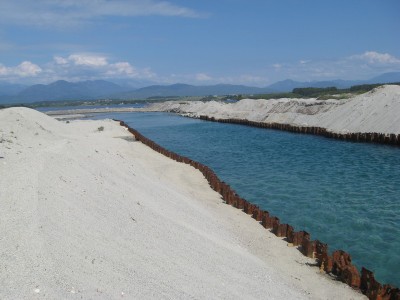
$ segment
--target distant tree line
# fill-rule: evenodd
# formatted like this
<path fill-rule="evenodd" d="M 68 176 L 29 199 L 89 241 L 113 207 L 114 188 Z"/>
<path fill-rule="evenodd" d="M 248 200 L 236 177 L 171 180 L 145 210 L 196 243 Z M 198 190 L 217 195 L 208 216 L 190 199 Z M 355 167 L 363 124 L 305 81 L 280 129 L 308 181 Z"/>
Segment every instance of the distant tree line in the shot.
<path fill-rule="evenodd" d="M 383 85 L 381 84 L 364 84 L 360 85 L 356 85 L 349 87 L 351 88 L 343 89 L 337 89 L 336 87 L 316 88 L 309 87 L 305 88 L 294 88 L 291 93 L 295 94 L 300 95 L 304 97 L 318 97 L 322 95 L 329 94 L 333 94 L 338 93 L 336 94 L 349 93 L 364 93 L 370 91 L 375 88 Z M 400 85 L 400 83 L 389 83 L 391 84 Z"/>
<path fill-rule="evenodd" d="M 349 88 L 339 89 L 335 87 L 318 88 L 314 87 L 294 88 L 291 92 L 283 93 L 258 94 L 256 95 L 237 95 L 241 97 L 236 97 L 236 100 L 246 97 L 253 99 L 265 99 L 294 98 L 316 98 L 320 100 L 335 99 L 342 99 L 351 97 L 351 95 L 358 94 L 366 93 L 379 86 L 382 86 L 383 84 L 363 84 L 361 85 L 354 85 Z M 385 84 L 400 85 L 398 81 L 397 83 L 385 83 Z"/>
<path fill-rule="evenodd" d="M 338 89 L 336 87 L 316 88 L 310 87 L 306 87 L 308 88 L 294 88 L 292 91 L 293 94 L 296 94 L 301 96 L 302 97 L 312 98 L 313 97 L 318 97 L 325 94 L 332 94 L 337 93 Z"/>
<path fill-rule="evenodd" d="M 349 91 L 352 92 L 366 92 L 371 90 L 377 87 L 383 85 L 381 84 L 365 84 L 361 85 L 356 85 L 349 88 Z"/>
<path fill-rule="evenodd" d="M 327 99 L 328 96 L 346 94 L 350 93 L 354 94 L 360 94 L 368 92 L 372 90 L 377 87 L 382 86 L 382 84 L 364 84 L 360 85 L 355 85 L 348 88 L 343 89 L 339 89 L 335 87 L 317 88 L 308 87 L 306 88 L 294 88 L 291 94 L 306 98 L 312 98 Z M 392 84 L 400 85 L 400 83 L 389 83 Z"/>

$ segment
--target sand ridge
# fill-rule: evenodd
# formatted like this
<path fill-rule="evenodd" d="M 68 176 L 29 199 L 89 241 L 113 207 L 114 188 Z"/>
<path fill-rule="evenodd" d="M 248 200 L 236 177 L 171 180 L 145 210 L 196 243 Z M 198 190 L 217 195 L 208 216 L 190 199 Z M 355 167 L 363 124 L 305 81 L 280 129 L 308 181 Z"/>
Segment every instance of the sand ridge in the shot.
<path fill-rule="evenodd" d="M 315 263 L 263 228 L 249 216 L 223 203 L 219 195 L 211 190 L 200 172 L 187 165 L 172 161 L 135 141 L 125 129 L 112 120 L 59 122 L 39 112 L 24 108 L 0 109 L 0 253 L 0 299 L 9 299 L 127 299 L 266 299 L 361 299 L 365 297 L 347 286 L 319 273 L 317 268 L 308 266 Z"/>
<path fill-rule="evenodd" d="M 292 99 L 287 98 L 266 100 L 243 99 L 235 103 L 228 103 L 212 101 L 208 102 L 194 101 L 179 102 L 173 101 L 155 104 L 144 110 L 157 111 L 170 111 L 193 117 L 198 117 L 202 115 L 219 119 L 245 119 L 257 122 L 288 124 L 298 126 L 312 126 L 325 128 L 332 132 L 343 133 L 359 132 L 366 133 L 370 132 L 396 134 L 400 134 L 400 85 L 386 85 L 374 89 L 370 92 L 347 99 L 340 100 Z"/>

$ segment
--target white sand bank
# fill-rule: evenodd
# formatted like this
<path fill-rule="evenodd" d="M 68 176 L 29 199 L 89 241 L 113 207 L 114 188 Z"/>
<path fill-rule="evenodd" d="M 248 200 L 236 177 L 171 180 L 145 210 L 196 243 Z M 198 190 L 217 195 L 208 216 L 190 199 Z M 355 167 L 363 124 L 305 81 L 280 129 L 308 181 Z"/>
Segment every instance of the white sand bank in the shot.
<path fill-rule="evenodd" d="M 311 126 L 322 127 L 334 132 L 342 133 L 357 132 L 368 132 L 400 134 L 400 85 L 385 85 L 365 94 L 345 100 L 288 99 L 257 100 L 245 99 L 235 103 L 209 102 L 181 102 L 173 101 L 156 104 L 149 108 L 154 111 L 171 111 L 196 117 L 204 115 L 221 119 L 233 118 L 240 119 L 247 119 L 253 121 L 271 123 L 279 123 L 302 126 Z"/>
<path fill-rule="evenodd" d="M 345 285 L 320 274 L 317 268 L 308 266 L 315 261 L 305 257 L 240 211 L 222 203 L 219 195 L 210 189 L 200 173 L 187 165 L 176 163 L 151 150 L 142 144 L 134 141 L 129 133 L 113 121 L 83 121 L 59 122 L 39 112 L 22 108 L 0 109 L 0 299 L 245 299 L 361 299 L 366 298 Z"/>

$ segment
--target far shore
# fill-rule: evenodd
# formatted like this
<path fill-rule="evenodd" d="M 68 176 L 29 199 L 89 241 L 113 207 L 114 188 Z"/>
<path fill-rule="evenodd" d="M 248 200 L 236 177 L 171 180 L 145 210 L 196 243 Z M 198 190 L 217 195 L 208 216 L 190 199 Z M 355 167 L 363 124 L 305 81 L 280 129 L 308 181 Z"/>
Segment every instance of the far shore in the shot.
<path fill-rule="evenodd" d="M 282 124 L 294 127 L 317 127 L 333 133 L 343 134 L 360 133 L 375 133 L 400 135 L 400 85 L 385 85 L 377 88 L 367 93 L 347 99 L 338 100 L 334 99 L 328 100 L 306 99 L 280 99 L 262 100 L 244 99 L 234 103 L 228 103 L 212 101 L 203 102 L 199 101 L 169 101 L 153 104 L 143 108 L 104 108 L 61 110 L 49 111 L 45 114 L 61 119 L 83 118 L 90 114 L 103 113 L 134 112 L 171 112 L 194 118 L 206 117 L 221 120 L 227 119 L 246 120 L 253 122 L 272 124 Z"/>

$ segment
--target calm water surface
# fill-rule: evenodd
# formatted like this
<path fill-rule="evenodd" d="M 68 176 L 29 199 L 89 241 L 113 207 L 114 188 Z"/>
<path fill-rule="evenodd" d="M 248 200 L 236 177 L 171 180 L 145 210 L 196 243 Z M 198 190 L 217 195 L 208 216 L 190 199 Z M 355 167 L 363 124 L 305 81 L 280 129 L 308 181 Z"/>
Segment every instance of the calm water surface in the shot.
<path fill-rule="evenodd" d="M 70 106 L 63 106 L 55 107 L 57 106 L 46 107 L 42 107 L 34 108 L 37 110 L 43 112 L 66 110 L 85 109 L 95 109 L 116 108 L 140 108 L 144 107 L 148 105 L 148 103 L 144 102 L 143 103 L 125 104 L 120 104 L 100 105 L 90 105 Z"/>
<path fill-rule="evenodd" d="M 359 267 L 364 266 L 374 271 L 378 280 L 400 286 L 400 149 L 388 146 L 345 142 L 315 136 L 294 134 L 286 132 L 254 128 L 237 125 L 215 123 L 181 117 L 176 115 L 160 113 L 116 113 L 99 115 L 95 118 L 109 117 L 124 120 L 127 124 L 164 147 L 180 154 L 191 158 L 211 167 L 221 179 L 227 182 L 243 197 L 280 218 L 282 222 L 289 223 L 297 230 L 305 230 L 311 233 L 312 239 L 318 239 L 329 244 L 331 250 L 342 249 L 352 254 L 353 262 Z"/>

